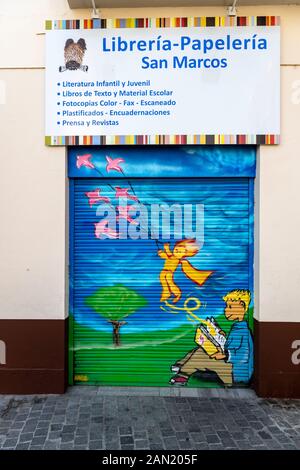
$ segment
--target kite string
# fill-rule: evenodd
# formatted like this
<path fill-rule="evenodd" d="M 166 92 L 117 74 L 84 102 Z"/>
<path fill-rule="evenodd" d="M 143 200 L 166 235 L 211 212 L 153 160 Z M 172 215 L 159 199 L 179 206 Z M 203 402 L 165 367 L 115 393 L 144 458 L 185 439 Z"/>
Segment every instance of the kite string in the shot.
<path fill-rule="evenodd" d="M 127 179 L 127 182 L 131 189 L 135 197 L 137 197 L 138 201 L 140 202 L 131 183 L 122 169 L 121 168 L 121 172 L 123 176 Z M 105 175 L 94 165 L 95 170 L 102 176 L 102 178 L 106 179 Z M 154 240 L 158 249 L 160 249 L 159 243 L 163 243 L 158 241 L 160 240 L 155 239 Z M 114 192 L 116 191 L 114 187 L 109 183 L 104 183 L 107 184 Z M 148 227 L 148 236 L 149 234 L 151 239 L 151 233 Z"/>
<path fill-rule="evenodd" d="M 196 297 L 190 297 L 185 300 L 184 305 L 183 307 L 178 307 L 173 305 L 166 301 L 165 300 L 165 305 L 169 308 L 170 308 L 173 313 L 179 313 L 177 312 L 182 311 L 186 312 L 187 319 L 190 321 L 195 322 L 195 321 L 200 322 L 201 320 L 194 312 L 200 309 L 201 305 L 201 301 Z M 194 306 L 189 306 L 189 302 L 194 302 Z"/>

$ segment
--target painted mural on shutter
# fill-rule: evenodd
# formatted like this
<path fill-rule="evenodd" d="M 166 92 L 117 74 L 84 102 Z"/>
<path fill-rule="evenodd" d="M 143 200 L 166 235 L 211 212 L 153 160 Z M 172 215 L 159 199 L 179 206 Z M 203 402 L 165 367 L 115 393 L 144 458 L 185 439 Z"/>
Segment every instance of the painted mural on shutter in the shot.
<path fill-rule="evenodd" d="M 72 337 L 70 348 L 73 364 L 73 383 L 125 386 L 163 386 L 212 387 L 248 384 L 253 372 L 253 342 L 252 338 L 253 300 L 253 179 L 243 175 L 251 173 L 248 168 L 237 177 L 202 177 L 198 167 L 204 159 L 198 155 L 186 156 L 188 163 L 182 178 L 168 177 L 166 168 L 171 163 L 180 166 L 173 148 L 169 152 L 169 162 L 165 152 L 158 169 L 157 157 L 152 159 L 152 171 L 144 172 L 148 176 L 156 172 L 156 178 L 134 177 L 143 171 L 143 150 L 133 152 L 122 148 L 109 152 L 103 150 L 91 153 L 75 152 L 70 158 L 76 178 L 71 180 L 71 303 Z M 184 213 L 186 207 L 191 207 L 192 221 L 191 227 L 185 226 Z M 159 217 L 154 220 L 152 212 L 153 205 L 163 209 Z M 169 228 L 164 227 L 166 219 L 162 214 L 170 209 Z M 107 217 L 109 210 L 115 215 L 115 223 L 111 225 Z M 244 154 L 244 165 L 249 164 L 249 150 Z M 228 158 L 226 151 L 218 164 Z M 232 155 L 226 163 L 228 175 L 228 162 L 232 162 Z M 194 176 L 186 175 L 194 168 Z"/>

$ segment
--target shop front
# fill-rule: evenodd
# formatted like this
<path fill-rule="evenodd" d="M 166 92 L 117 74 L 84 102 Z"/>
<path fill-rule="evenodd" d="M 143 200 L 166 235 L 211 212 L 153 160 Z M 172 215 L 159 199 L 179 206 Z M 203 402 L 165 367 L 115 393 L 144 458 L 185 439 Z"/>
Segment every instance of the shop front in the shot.
<path fill-rule="evenodd" d="M 253 220 L 256 147 L 185 147 L 121 147 L 70 148 L 69 155 L 71 234 L 70 253 L 71 261 L 70 344 L 70 383 L 124 386 L 155 386 L 186 385 L 193 387 L 248 386 L 253 374 Z M 231 359 L 225 348 L 226 340 L 232 354 Z"/>
<path fill-rule="evenodd" d="M 32 44 L 33 23 L 25 36 L 27 55 L 18 58 L 19 69 L 13 64 L 0 73 L 8 91 L 9 115 L 2 126 L 9 136 L 9 123 L 15 122 L 14 134 L 3 143 L 5 156 L 3 174 L 10 175 L 2 185 L 5 195 L 12 195 L 5 208 L 3 230 L 5 270 L 0 308 L 0 393 L 63 393 L 68 386 L 143 387 L 181 388 L 180 394 L 195 388 L 253 388 L 259 396 L 299 397 L 299 322 L 297 318 L 299 245 L 295 234 L 299 233 L 296 125 L 299 114 L 287 90 L 296 90 L 298 65 L 294 44 L 298 31 L 294 23 L 300 7 L 242 7 L 238 15 L 227 15 L 223 7 L 168 8 L 108 10 L 97 18 L 84 11 L 70 10 L 64 15 L 64 0 L 56 11 L 48 4 L 47 18 L 39 16 L 40 26 L 45 21 L 45 43 L 35 50 Z M 41 61 L 45 50 L 45 67 L 38 67 L 35 53 Z M 44 33 L 36 32 L 37 40 L 44 39 Z M 45 107 L 45 128 L 40 115 Z M 281 29 L 286 36 L 281 47 Z"/>
<path fill-rule="evenodd" d="M 249 386 L 252 382 L 254 366 L 253 318 L 254 304 L 254 185 L 257 145 L 277 144 L 279 140 L 278 105 L 279 18 L 242 18 L 136 19 L 115 21 L 47 22 L 46 125 L 46 145 L 68 145 L 68 162 L 70 185 L 70 264 L 69 383 L 74 384 L 94 384 L 106 386 L 212 387 Z M 242 65 L 256 66 L 257 74 L 254 82 Z M 64 64 L 57 66 L 64 44 Z M 231 100 L 230 91 L 236 95 L 237 100 Z M 265 80 L 272 77 L 271 87 Z"/>

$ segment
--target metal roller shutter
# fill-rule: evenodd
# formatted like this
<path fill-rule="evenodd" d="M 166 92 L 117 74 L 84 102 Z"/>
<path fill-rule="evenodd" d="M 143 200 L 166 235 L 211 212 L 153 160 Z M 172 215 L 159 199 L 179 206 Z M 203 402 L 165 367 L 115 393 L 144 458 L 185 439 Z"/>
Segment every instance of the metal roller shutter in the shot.
<path fill-rule="evenodd" d="M 253 311 L 251 302 L 245 317 L 246 322 L 228 320 L 224 314 L 225 303 L 223 297 L 230 292 L 238 290 L 252 292 L 252 268 L 253 180 L 249 178 L 128 179 L 83 179 L 74 179 L 71 197 L 72 214 L 71 223 L 72 330 L 70 349 L 74 365 L 73 375 L 74 383 L 119 386 L 170 386 L 170 380 L 175 377 L 184 377 L 174 384 L 185 384 L 189 387 L 218 387 L 230 382 L 230 373 L 233 378 L 233 385 L 246 385 L 251 377 L 253 366 L 252 323 Z M 156 241 L 151 239 L 123 240 L 112 238 L 102 240 L 95 237 L 95 226 L 101 218 L 96 212 L 104 200 L 90 206 L 87 194 L 99 189 L 101 196 L 109 198 L 113 205 L 117 205 L 114 188 L 128 186 L 147 208 L 152 204 L 204 204 L 204 244 L 197 254 L 187 259 L 192 267 L 198 270 L 213 272 L 201 286 L 179 266 L 174 275 L 174 283 L 181 291 L 181 299 L 174 303 L 174 295 L 165 301 L 161 301 L 161 274 L 166 260 L 158 256 L 158 249 L 164 250 L 164 243 L 169 241 L 171 253 L 176 241 L 172 236 Z M 209 359 L 215 340 L 208 333 L 215 333 L 205 321 L 213 318 L 228 340 L 223 359 Z M 186 355 L 192 351 L 196 353 L 188 363 Z M 234 307 L 238 303 L 228 303 Z"/>

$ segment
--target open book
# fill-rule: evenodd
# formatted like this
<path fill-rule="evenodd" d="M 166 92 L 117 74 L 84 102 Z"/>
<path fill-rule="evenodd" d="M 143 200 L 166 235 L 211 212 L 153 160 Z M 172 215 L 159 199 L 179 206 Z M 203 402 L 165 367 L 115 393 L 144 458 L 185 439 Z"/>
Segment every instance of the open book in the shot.
<path fill-rule="evenodd" d="M 201 320 L 201 324 L 196 329 L 195 341 L 209 356 L 215 353 L 220 349 L 224 352 L 224 349 L 226 341 L 226 337 L 220 333 L 221 329 L 219 327 L 216 323 L 215 319 L 212 317 L 205 320 Z"/>

